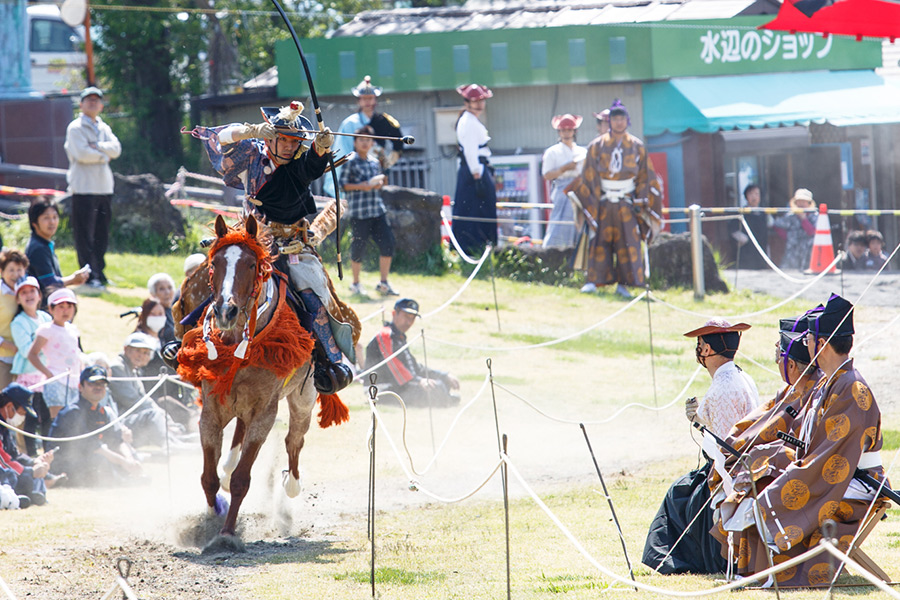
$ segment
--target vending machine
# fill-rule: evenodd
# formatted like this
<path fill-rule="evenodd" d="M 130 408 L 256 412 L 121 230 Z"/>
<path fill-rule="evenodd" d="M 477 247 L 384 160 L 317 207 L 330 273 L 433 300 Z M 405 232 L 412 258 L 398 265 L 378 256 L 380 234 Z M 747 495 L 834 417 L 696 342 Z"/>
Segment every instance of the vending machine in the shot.
<path fill-rule="evenodd" d="M 507 244 L 512 240 L 527 236 L 534 240 L 542 240 L 545 227 L 541 222 L 543 213 L 539 205 L 544 202 L 545 190 L 541 174 L 541 155 L 491 156 L 490 161 L 495 170 L 494 174 L 497 193 L 498 241 L 501 246 Z M 522 208 L 508 204 L 523 204 Z"/>

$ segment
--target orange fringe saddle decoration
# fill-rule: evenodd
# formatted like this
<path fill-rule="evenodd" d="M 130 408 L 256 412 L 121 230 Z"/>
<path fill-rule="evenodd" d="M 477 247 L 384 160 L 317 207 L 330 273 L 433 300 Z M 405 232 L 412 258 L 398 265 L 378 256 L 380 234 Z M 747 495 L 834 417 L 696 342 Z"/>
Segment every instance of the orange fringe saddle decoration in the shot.
<path fill-rule="evenodd" d="M 268 370 L 283 379 L 291 377 L 294 372 L 310 360 L 315 344 L 313 337 L 301 325 L 295 313 L 286 301 L 286 284 L 284 280 L 278 280 L 278 301 L 274 314 L 265 328 L 252 338 L 243 359 L 235 358 L 234 353 L 239 344 L 227 345 L 222 341 L 220 332 L 214 329 L 210 335 L 219 356 L 214 360 L 209 359 L 201 325 L 185 333 L 178 357 L 179 364 L 178 373 L 182 380 L 201 388 L 203 381 L 215 381 L 211 393 L 223 404 L 232 387 L 234 379 L 239 369 L 252 366 Z M 228 233 L 214 243 L 209 252 L 210 257 L 222 247 L 236 243 L 245 244 L 255 251 L 259 259 L 258 278 L 259 288 L 271 275 L 272 258 L 268 252 L 258 241 L 241 230 Z M 320 405 L 318 423 L 322 428 L 349 420 L 349 410 L 337 394 L 319 394 L 317 400 Z M 256 309 L 254 305 L 253 310 L 254 322 Z"/>

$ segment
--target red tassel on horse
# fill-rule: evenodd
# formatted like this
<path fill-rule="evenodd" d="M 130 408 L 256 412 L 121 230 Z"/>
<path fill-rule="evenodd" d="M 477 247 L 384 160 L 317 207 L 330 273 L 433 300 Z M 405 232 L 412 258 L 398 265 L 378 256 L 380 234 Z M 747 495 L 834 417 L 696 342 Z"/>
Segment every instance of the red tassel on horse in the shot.
<path fill-rule="evenodd" d="M 326 428 L 332 425 L 338 425 L 349 420 L 349 409 L 337 394 L 323 394 L 319 393 L 317 398 L 320 408 L 318 423 L 320 427 Z"/>

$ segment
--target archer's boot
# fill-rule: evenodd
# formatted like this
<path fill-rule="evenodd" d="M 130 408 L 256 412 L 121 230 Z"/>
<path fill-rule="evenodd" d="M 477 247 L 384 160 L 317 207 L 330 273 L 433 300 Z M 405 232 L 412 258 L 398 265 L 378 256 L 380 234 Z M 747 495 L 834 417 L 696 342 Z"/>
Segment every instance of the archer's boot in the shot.
<path fill-rule="evenodd" d="M 317 361 L 313 376 L 314 380 L 314 385 L 317 391 L 323 394 L 333 394 L 348 386 L 353 380 L 353 374 L 349 367 L 341 362 L 330 362 L 326 360 Z"/>

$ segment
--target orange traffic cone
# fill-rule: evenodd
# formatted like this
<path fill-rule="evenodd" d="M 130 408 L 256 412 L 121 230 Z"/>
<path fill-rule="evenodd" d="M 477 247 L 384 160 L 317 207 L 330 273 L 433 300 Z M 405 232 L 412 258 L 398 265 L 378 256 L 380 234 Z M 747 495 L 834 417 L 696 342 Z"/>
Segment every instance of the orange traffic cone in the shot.
<path fill-rule="evenodd" d="M 819 213 L 817 218 L 815 235 L 808 272 L 815 273 L 820 273 L 828 268 L 834 260 L 835 257 L 829 218 L 827 212 L 827 205 L 823 203 L 819 205 Z M 832 265 L 829 272 L 833 273 L 836 272 L 836 268 Z"/>
<path fill-rule="evenodd" d="M 450 228 L 452 224 L 452 213 L 450 195 L 444 195 L 443 198 L 441 210 L 442 219 L 441 230 L 442 242 L 449 244 L 450 242 Z M 444 220 L 446 220 L 446 225 L 444 221 Z"/>

